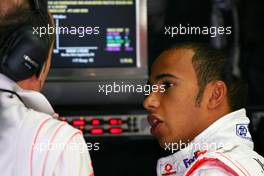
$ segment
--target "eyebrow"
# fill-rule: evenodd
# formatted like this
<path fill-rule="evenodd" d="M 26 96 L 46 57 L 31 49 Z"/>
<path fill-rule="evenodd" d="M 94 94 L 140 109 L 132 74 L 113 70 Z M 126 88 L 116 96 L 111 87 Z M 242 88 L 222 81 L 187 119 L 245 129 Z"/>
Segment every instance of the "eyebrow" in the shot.
<path fill-rule="evenodd" d="M 167 77 L 171 78 L 180 79 L 180 78 L 174 75 L 165 73 L 164 74 L 160 74 L 155 77 L 155 80 L 159 80 Z"/>

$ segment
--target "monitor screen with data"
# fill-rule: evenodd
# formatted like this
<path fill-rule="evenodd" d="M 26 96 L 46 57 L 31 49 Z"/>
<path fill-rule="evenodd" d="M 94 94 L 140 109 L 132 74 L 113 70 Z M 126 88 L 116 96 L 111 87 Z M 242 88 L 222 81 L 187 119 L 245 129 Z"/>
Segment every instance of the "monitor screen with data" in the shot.
<path fill-rule="evenodd" d="M 137 67 L 139 62 L 138 48 L 137 45 L 139 38 L 137 27 L 137 0 L 81 0 L 49 0 L 48 3 L 49 10 L 53 16 L 55 24 L 54 28 L 50 27 L 49 32 L 54 32 L 56 39 L 54 45 L 52 64 L 52 68 L 110 68 Z"/>

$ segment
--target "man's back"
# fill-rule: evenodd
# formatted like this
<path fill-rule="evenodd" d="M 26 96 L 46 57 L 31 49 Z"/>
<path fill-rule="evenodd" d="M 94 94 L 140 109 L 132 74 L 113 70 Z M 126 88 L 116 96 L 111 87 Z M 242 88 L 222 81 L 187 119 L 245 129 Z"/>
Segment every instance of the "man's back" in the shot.
<path fill-rule="evenodd" d="M 68 125 L 67 123 L 53 119 L 50 113 L 52 113 L 52 109 L 43 95 L 37 92 L 20 89 L 16 84 L 4 76 L 0 74 L 0 88 L 4 90 L 10 90 L 16 92 L 18 96 L 12 93 L 1 91 L 0 94 L 0 148 L 1 158 L 0 165 L 1 175 L 19 175 L 21 176 L 36 175 L 92 175 L 93 171 L 89 154 L 81 132 Z M 34 111 L 31 106 L 36 106 L 41 112 Z M 48 114 L 42 112 L 47 112 Z"/>

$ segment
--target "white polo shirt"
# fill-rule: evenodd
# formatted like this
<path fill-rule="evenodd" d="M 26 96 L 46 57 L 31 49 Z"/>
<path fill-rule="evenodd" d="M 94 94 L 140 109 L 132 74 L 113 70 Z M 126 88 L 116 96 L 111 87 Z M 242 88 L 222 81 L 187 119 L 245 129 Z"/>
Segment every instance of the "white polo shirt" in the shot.
<path fill-rule="evenodd" d="M 51 116 L 54 112 L 51 106 L 45 97 L 41 93 L 22 89 L 14 82 L 2 74 L 0 74 L 0 89 L 9 90 L 17 93 L 19 97 L 14 94 L 2 91 L 0 91 L 0 175 L 3 176 L 93 176 L 93 170 L 91 161 L 87 146 L 80 131 L 72 127 L 65 122 L 58 121 Z"/>

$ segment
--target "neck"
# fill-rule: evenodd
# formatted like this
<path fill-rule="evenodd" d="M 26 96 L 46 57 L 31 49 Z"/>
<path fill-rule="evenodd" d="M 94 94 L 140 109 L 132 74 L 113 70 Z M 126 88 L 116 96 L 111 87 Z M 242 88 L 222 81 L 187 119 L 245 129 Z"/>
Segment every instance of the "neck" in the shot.
<path fill-rule="evenodd" d="M 23 80 L 16 83 L 23 89 L 29 90 L 40 91 L 41 87 L 41 82 L 34 76 L 32 76 L 32 77 L 25 80 Z"/>
<path fill-rule="evenodd" d="M 223 105 L 218 107 L 215 109 L 210 110 L 208 113 L 208 118 L 209 122 L 208 126 L 209 126 L 216 121 L 222 117 L 230 113 L 231 111 L 231 110 L 227 103 L 223 104 Z"/>

